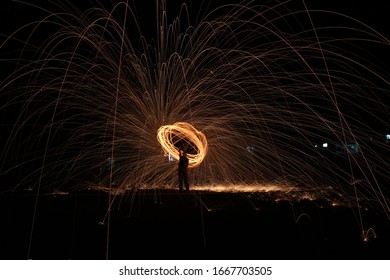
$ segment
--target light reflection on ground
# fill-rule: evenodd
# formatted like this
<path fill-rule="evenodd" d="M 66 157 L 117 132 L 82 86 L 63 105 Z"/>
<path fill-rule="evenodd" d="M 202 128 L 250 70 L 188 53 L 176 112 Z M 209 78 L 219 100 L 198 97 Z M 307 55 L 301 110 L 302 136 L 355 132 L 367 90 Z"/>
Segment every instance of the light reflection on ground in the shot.
<path fill-rule="evenodd" d="M 229 184 L 225 185 L 219 184 L 213 184 L 211 185 L 196 185 L 190 187 L 191 191 L 198 191 L 216 193 L 258 193 L 279 192 L 288 193 L 294 191 L 299 191 L 300 188 L 292 186 L 268 184 Z M 125 193 L 130 191 L 141 190 L 169 190 L 174 191 L 178 189 L 171 186 L 164 186 L 160 187 L 143 185 L 137 188 L 132 188 L 129 186 L 121 186 L 123 187 L 112 186 L 111 188 L 108 186 L 95 185 L 90 187 L 90 189 L 104 191 L 108 192 L 111 190 L 112 194 L 117 195 L 121 195 Z"/>
<path fill-rule="evenodd" d="M 190 192 L 179 192 L 177 188 L 170 186 L 164 186 L 160 187 L 143 185 L 137 188 L 131 188 L 128 186 L 117 187 L 119 186 L 101 186 L 95 185 L 88 188 L 90 190 L 102 191 L 109 193 L 114 196 L 122 196 L 138 194 L 140 195 L 157 194 L 174 194 L 172 195 L 188 194 L 196 196 L 200 194 L 212 196 L 219 194 L 236 194 L 245 196 L 250 200 L 260 201 L 260 200 L 277 202 L 282 201 L 297 202 L 302 201 L 323 202 L 329 205 L 336 206 L 351 206 L 356 205 L 356 201 L 351 201 L 344 195 L 331 186 L 323 187 L 300 187 L 287 184 L 214 184 L 210 185 L 195 185 L 190 187 Z"/>

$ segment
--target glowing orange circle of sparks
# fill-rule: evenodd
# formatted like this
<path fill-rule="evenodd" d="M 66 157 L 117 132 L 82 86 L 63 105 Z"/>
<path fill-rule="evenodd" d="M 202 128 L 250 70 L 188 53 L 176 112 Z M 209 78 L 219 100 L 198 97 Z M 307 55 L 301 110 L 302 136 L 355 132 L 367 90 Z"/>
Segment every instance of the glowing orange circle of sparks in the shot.
<path fill-rule="evenodd" d="M 184 141 L 192 147 L 191 151 L 187 151 L 187 156 L 189 160 L 188 168 L 193 168 L 199 166 L 204 159 L 207 153 L 208 145 L 207 140 L 204 134 L 196 129 L 190 124 L 185 122 L 177 122 L 172 125 L 165 125 L 160 127 L 157 132 L 157 138 L 163 149 L 166 154 L 170 154 L 175 160 L 179 160 L 179 152 L 178 147 L 174 145 L 182 141 Z M 191 153 L 192 150 L 196 151 L 196 153 Z"/>

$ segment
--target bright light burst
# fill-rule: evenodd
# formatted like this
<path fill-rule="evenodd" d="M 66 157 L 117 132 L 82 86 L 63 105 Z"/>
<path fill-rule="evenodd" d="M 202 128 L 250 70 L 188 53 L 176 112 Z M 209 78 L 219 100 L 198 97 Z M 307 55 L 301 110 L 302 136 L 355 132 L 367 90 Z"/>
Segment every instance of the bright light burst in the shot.
<path fill-rule="evenodd" d="M 54 7 L 55 13 L 48 8 L 42 9 L 47 15 L 40 21 L 26 25 L 2 41 L 1 47 L 20 46 L 20 52 L 3 54 L 2 62 L 11 60 L 17 64 L 17 70 L 0 84 L 1 93 L 7 101 L 1 108 L 2 115 L 15 118 L 1 155 L 3 174 L 22 174 L 18 183 L 67 190 L 92 184 L 115 185 L 125 188 L 176 186 L 176 166 L 165 157 L 167 152 L 177 158 L 172 137 L 188 129 L 192 132 L 186 136 L 196 149 L 191 162 L 198 167 L 190 171 L 192 186 L 229 184 L 241 186 L 282 182 L 317 192 L 319 188 L 336 190 L 346 197 L 376 201 L 388 213 L 390 166 L 387 156 L 389 146 L 384 137 L 389 119 L 389 78 L 367 51 L 369 45 L 389 51 L 389 40 L 361 22 L 330 11 L 312 10 L 304 5 L 293 9 L 288 1 L 265 5 L 254 1 L 222 6 L 208 12 L 194 23 L 184 3 L 177 18 L 171 18 L 165 1 L 157 1 L 156 34 L 152 36 L 143 32 L 142 16 L 138 16 L 136 7 L 124 0 L 111 7 L 96 6 L 81 13 L 69 5 Z M 160 130 L 178 122 L 192 125 Z M 314 145 L 327 142 L 332 149 Z M 336 20 L 324 24 L 324 18 Z M 9 112 L 17 108 L 17 114 Z"/>
<path fill-rule="evenodd" d="M 188 168 L 193 168 L 199 166 L 204 159 L 207 153 L 207 140 L 204 134 L 196 129 L 191 125 L 187 123 L 183 122 L 178 122 L 172 125 L 166 125 L 159 128 L 157 132 L 157 138 L 163 149 L 167 155 L 171 155 L 175 160 L 179 160 L 180 155 L 178 149 L 183 149 L 187 152 L 187 156 L 189 160 Z"/>

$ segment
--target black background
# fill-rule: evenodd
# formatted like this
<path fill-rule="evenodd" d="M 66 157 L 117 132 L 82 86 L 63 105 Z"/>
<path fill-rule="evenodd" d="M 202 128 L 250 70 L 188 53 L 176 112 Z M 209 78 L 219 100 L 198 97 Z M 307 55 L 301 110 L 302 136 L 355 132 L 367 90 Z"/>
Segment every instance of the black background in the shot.
<path fill-rule="evenodd" d="M 33 194 L 23 191 L 4 193 L 0 196 L 0 212 L 2 224 L 0 235 L 0 258 L 5 259 L 103 259 L 107 257 L 114 259 L 282 259 L 385 259 L 390 257 L 388 248 L 390 232 L 388 219 L 375 211 L 363 211 L 365 230 L 373 226 L 378 236 L 368 242 L 363 242 L 358 209 L 349 207 L 334 207 L 318 202 L 304 201 L 292 203 L 288 201 L 276 203 L 272 200 L 259 202 L 259 209 L 254 209 L 242 194 L 180 194 L 173 191 L 141 192 L 132 197 L 124 197 L 120 205 L 116 204 L 111 213 L 110 225 L 101 225 L 108 207 L 108 198 L 106 193 L 94 191 L 81 191 L 66 195 L 42 195 L 38 201 Z M 338 11 L 365 22 L 386 36 L 390 36 L 389 3 L 381 0 L 361 1 L 306 1 L 307 7 Z M 0 3 L 0 34 L 9 35 L 17 28 L 32 21 L 40 19 L 45 13 L 21 3 L 5 0 Z M 155 25 L 147 21 L 155 1 L 141 1 L 145 5 L 139 8 L 139 15 L 145 22 L 146 34 L 152 34 Z M 10 113 L 1 113 L 3 136 L 15 116 Z M 201 1 L 191 1 L 189 8 L 195 22 Z M 14 69 L 2 59 L 1 72 L 3 78 Z M 375 52 L 382 57 L 385 69 L 389 60 L 388 53 Z M 82 9 L 88 8 L 88 1 L 74 1 Z M 38 205 L 34 227 L 32 232 L 33 208 Z M 0 48 L 3 58 L 5 53 L 14 51 L 12 47 Z M 50 1 L 32 1 L 35 5 L 45 6 Z M 33 236 L 30 256 L 28 252 L 31 231 Z M 107 234 L 109 229 L 110 235 L 107 255 Z M 203 203 L 215 209 L 209 212 Z M 168 6 L 173 4 L 180 1 L 168 1 Z M 213 1 L 211 6 L 224 1 Z"/>

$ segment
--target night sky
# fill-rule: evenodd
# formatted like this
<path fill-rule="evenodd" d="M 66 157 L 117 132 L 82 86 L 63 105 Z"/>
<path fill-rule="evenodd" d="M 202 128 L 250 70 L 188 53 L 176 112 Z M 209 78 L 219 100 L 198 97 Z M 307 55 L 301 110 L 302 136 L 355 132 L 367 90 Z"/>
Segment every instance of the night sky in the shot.
<path fill-rule="evenodd" d="M 321 9 L 339 12 L 366 23 L 371 26 L 376 30 L 386 35 L 390 34 L 390 24 L 387 20 L 388 12 L 390 8 L 390 4 L 385 1 L 375 0 L 369 2 L 363 1 L 346 0 L 344 1 L 329 1 L 325 2 L 311 1 L 305 1 L 306 5 L 309 9 Z M 1 33 L 6 34 L 27 23 L 41 18 L 43 12 L 39 12 L 39 9 L 31 7 L 27 4 L 20 3 L 10 0 L 4 0 L 2 3 L 2 8 L 0 12 L 1 18 Z M 202 14 L 202 10 L 214 8 L 225 3 L 237 3 L 237 1 L 215 0 L 211 1 L 199 1 L 186 3 L 189 8 L 190 13 L 193 21 Z M 137 4 L 138 11 L 141 20 L 145 20 L 144 25 L 147 25 L 147 22 L 151 22 L 150 15 L 155 13 L 153 0 L 147 0 Z M 175 17 L 178 13 L 180 5 L 183 1 L 175 0 L 167 1 L 168 12 Z M 92 1 L 65 1 L 70 3 L 81 10 L 84 10 L 93 6 Z M 35 6 L 49 7 L 48 1 L 41 0 L 32 2 Z M 301 1 L 294 1 L 295 5 L 290 6 L 302 7 Z"/>

